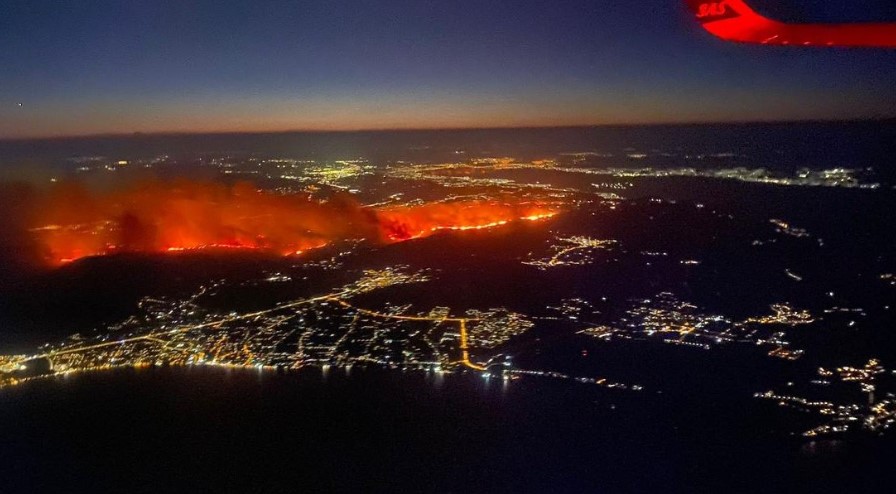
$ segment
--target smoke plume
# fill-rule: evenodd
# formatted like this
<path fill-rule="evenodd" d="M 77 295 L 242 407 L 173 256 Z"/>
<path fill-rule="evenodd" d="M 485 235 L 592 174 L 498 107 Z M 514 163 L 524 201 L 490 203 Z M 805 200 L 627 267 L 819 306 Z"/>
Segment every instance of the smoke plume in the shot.
<path fill-rule="evenodd" d="M 499 225 L 518 219 L 535 219 L 552 214 L 554 210 L 540 205 L 519 203 L 510 198 L 491 201 L 481 200 L 430 203 L 417 206 L 376 209 L 364 207 L 348 194 L 337 194 L 323 202 L 302 194 L 283 195 L 259 189 L 247 181 L 231 185 L 182 179 L 173 181 L 150 180 L 107 191 L 94 191 L 76 183 L 65 183 L 44 191 L 20 187 L 4 197 L 1 206 L 6 213 L 0 233 L 0 248 L 17 259 L 57 264 L 84 257 L 124 252 L 167 252 L 206 248 L 259 249 L 285 255 L 295 254 L 339 240 L 364 239 L 374 242 L 395 242 L 428 235 L 441 230 L 482 228 Z"/>

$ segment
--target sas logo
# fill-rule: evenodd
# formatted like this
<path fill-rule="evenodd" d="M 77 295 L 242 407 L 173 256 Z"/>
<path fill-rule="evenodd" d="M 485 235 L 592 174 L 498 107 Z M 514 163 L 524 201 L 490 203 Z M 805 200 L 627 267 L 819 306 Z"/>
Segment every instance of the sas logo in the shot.
<path fill-rule="evenodd" d="M 702 19 L 709 20 L 725 16 L 729 17 L 737 14 L 723 1 L 721 2 L 713 2 L 700 4 L 697 11 L 697 18 Z"/>

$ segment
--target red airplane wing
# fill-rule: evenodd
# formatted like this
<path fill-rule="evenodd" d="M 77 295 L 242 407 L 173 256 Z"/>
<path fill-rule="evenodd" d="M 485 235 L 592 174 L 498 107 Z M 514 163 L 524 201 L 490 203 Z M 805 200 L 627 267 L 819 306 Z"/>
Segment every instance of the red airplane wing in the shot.
<path fill-rule="evenodd" d="M 724 40 L 747 43 L 782 45 L 865 47 L 896 48 L 896 23 L 809 24 L 790 24 L 767 18 L 757 13 L 742 0 L 686 0 L 687 5 L 707 31 Z"/>

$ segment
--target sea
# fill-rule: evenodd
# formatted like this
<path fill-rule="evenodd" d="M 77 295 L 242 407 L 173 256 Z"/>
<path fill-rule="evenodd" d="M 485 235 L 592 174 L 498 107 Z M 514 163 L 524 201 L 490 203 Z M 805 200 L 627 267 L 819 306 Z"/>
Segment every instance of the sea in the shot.
<path fill-rule="evenodd" d="M 368 369 L 312 369 L 289 373 L 199 368 L 152 368 L 62 377 L 0 392 L 0 468 L 4 492 L 708 492 L 884 492 L 891 479 L 893 442 L 848 443 L 835 440 L 807 442 L 769 437 L 767 424 L 740 414 L 713 417 L 698 411 L 690 421 L 678 412 L 657 407 L 650 398 L 604 395 L 558 383 L 489 381 L 471 374 L 453 375 Z M 727 426 L 702 434 L 707 420 Z"/>

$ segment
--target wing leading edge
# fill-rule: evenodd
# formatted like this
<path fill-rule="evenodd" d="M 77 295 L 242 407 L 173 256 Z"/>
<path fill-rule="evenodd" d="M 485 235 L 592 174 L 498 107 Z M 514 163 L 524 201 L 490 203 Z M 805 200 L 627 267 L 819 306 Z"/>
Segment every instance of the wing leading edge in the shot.
<path fill-rule="evenodd" d="M 790 24 L 767 18 L 757 13 L 742 0 L 686 0 L 687 5 L 705 29 L 719 38 L 730 41 L 748 43 L 777 45 L 830 46 L 857 47 L 873 47 L 896 48 L 896 23 L 809 24 Z"/>

